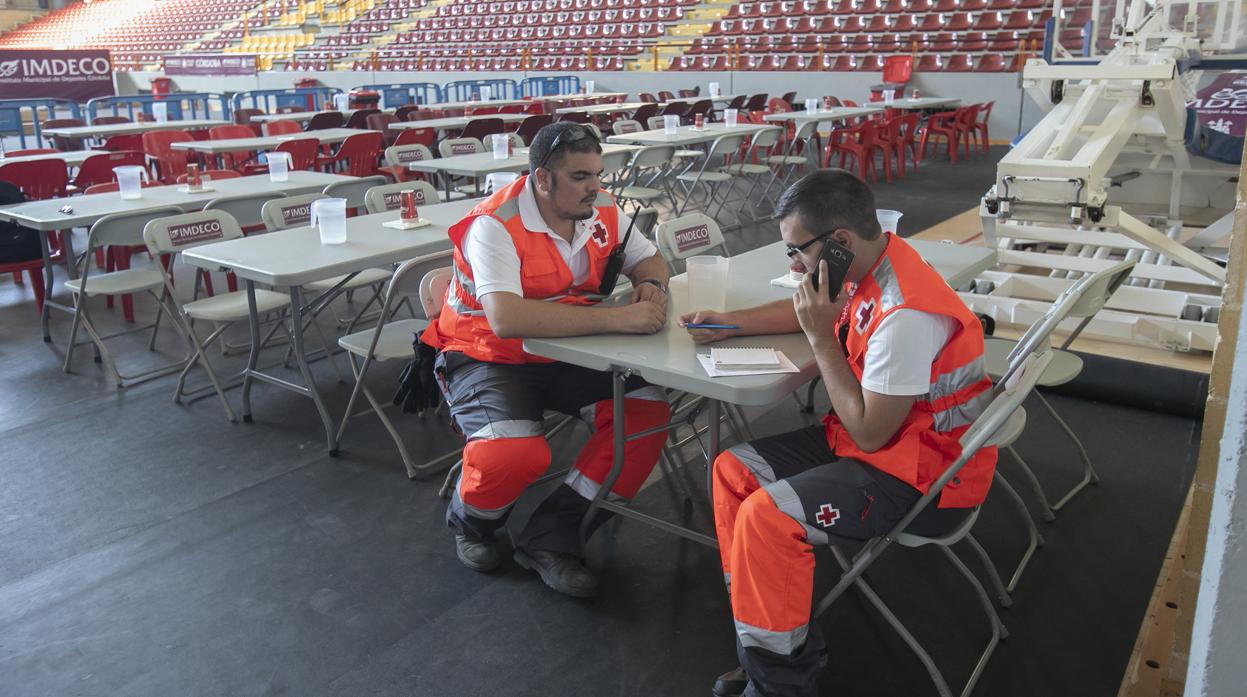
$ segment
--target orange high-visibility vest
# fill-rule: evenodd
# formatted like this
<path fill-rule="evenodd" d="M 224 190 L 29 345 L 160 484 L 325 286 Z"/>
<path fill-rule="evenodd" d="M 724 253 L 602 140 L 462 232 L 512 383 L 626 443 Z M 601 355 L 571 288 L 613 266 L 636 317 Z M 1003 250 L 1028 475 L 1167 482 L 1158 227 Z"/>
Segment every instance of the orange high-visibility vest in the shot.
<path fill-rule="evenodd" d="M 619 237 L 617 209 L 613 198 L 606 191 L 600 191 L 594 205 L 596 217 L 590 239 L 583 248 L 589 255 L 589 274 L 583 283 L 575 286 L 572 273 L 549 235 L 543 232 L 530 232 L 523 226 L 518 201 L 528 178 L 523 176 L 482 201 L 448 231 L 454 247 L 452 283 L 448 286 L 441 313 L 422 334 L 422 342 L 443 351 L 459 351 L 479 361 L 513 364 L 552 361 L 524 352 L 520 338 L 501 339 L 491 330 L 477 294 L 473 273 L 463 253 L 462 242 L 473 221 L 479 216 L 489 216 L 499 221 L 510 234 L 520 260 L 523 297 L 527 299 L 551 300 L 570 304 L 588 304 L 597 301 L 587 297 L 598 292 L 606 262 Z"/>
<path fill-rule="evenodd" d="M 850 366 L 858 379 L 862 378 L 868 342 L 884 318 L 902 308 L 953 317 L 960 324 L 931 366 L 929 392 L 918 399 L 891 441 L 874 453 L 861 450 L 834 414 L 824 418 L 829 443 L 837 456 L 861 460 L 907 483 L 924 493 L 961 454 L 959 439 L 992 400 L 992 384 L 985 370 L 983 332 L 976 317 L 934 269 L 904 240 L 891 234 L 887 248 L 873 270 L 861 281 L 836 329 L 844 337 L 843 324 L 849 324 L 845 345 Z M 940 493 L 939 508 L 967 508 L 982 503 L 990 486 L 997 458 L 996 447 L 982 448 Z"/>

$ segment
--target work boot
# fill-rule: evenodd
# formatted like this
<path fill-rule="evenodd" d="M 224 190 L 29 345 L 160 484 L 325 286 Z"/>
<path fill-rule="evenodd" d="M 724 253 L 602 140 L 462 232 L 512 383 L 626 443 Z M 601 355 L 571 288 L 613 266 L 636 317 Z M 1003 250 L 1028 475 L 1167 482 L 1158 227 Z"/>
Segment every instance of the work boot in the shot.
<path fill-rule="evenodd" d="M 597 582 L 595 577 L 574 555 L 543 550 L 516 548 L 513 558 L 521 567 L 536 571 L 550 588 L 569 596 L 581 598 L 588 598 L 596 596 Z"/>
<path fill-rule="evenodd" d="M 455 534 L 456 556 L 467 567 L 478 572 L 489 572 L 498 568 L 503 560 L 495 542 L 476 539 L 462 534 Z"/>
<path fill-rule="evenodd" d="M 721 675 L 716 680 L 711 692 L 716 697 L 740 697 L 744 693 L 749 681 L 748 677 L 743 668 L 738 667 Z"/>

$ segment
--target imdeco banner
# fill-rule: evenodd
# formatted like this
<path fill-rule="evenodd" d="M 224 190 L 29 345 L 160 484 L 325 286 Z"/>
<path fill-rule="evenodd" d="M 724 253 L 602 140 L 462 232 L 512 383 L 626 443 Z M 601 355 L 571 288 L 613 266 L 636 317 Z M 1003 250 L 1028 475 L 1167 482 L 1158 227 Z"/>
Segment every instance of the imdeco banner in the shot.
<path fill-rule="evenodd" d="M 0 49 L 0 96 L 6 99 L 60 98 L 83 102 L 91 98 L 114 95 L 115 91 L 110 56 L 108 50 L 18 50 Z"/>
<path fill-rule="evenodd" d="M 255 56 L 246 54 L 222 54 L 218 55 L 198 54 L 196 55 L 168 55 L 164 57 L 164 71 L 166 75 L 190 75 L 213 76 L 238 75 L 254 75 L 256 71 L 255 66 Z"/>

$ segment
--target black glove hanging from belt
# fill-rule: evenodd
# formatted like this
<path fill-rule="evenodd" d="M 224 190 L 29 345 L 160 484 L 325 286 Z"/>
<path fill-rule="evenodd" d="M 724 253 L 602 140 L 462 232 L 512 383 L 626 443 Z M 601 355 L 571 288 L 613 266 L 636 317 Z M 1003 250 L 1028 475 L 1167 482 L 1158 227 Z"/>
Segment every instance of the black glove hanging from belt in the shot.
<path fill-rule="evenodd" d="M 393 405 L 401 407 L 402 413 L 421 413 L 423 409 L 434 409 L 440 404 L 441 394 L 434 373 L 434 364 L 438 351 L 419 340 L 419 334 L 416 334 L 412 344 L 416 358 L 406 366 L 400 375 L 398 389 L 392 400 Z"/>

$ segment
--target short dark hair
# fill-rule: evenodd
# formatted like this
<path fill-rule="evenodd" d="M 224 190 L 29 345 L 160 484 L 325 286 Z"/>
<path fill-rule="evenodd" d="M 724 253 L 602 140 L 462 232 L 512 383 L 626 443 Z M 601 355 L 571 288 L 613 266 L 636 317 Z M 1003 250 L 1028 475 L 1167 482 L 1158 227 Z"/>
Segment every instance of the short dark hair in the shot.
<path fill-rule="evenodd" d="M 781 220 L 795 214 L 805 229 L 814 235 L 840 228 L 848 229 L 864 240 L 876 240 L 882 233 L 876 214 L 876 206 L 873 193 L 863 181 L 851 173 L 841 169 L 830 168 L 818 170 L 806 175 L 783 192 L 775 208 L 774 219 Z"/>
<path fill-rule="evenodd" d="M 558 165 L 563 155 L 567 152 L 587 153 L 592 152 L 601 154 L 602 150 L 600 142 L 592 130 L 582 124 L 571 122 L 555 122 L 547 125 L 540 129 L 534 137 L 529 150 L 529 169 L 531 174 L 541 167 L 550 169 Z M 585 137 L 569 141 L 567 136 L 562 134 L 583 128 Z M 559 141 L 555 147 L 556 138 Z"/>

